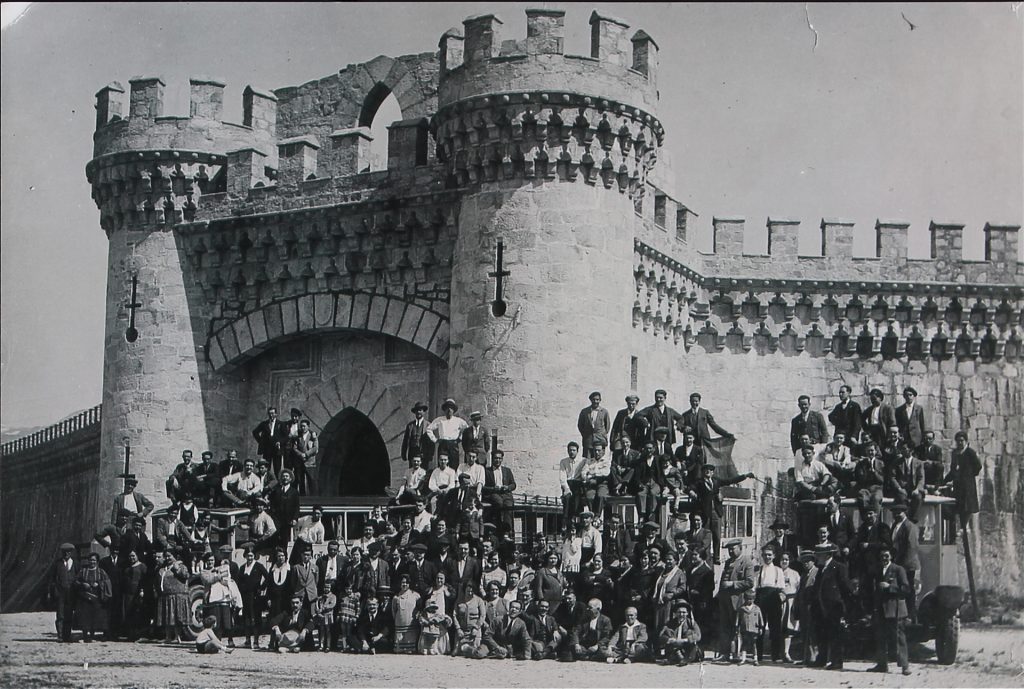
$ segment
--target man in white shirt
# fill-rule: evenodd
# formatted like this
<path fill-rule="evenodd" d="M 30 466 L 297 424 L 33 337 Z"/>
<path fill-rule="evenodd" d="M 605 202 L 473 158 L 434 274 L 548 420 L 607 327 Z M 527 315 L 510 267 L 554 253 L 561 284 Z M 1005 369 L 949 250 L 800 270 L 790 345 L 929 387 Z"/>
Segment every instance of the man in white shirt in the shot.
<path fill-rule="evenodd" d="M 785 582 L 781 568 L 775 564 L 777 554 L 774 546 L 769 544 L 763 547 L 762 552 L 763 563 L 755 579 L 755 601 L 762 612 L 767 625 L 770 649 L 761 649 L 762 656 L 769 652 L 773 661 L 779 661 L 783 655 L 783 637 L 785 630 L 782 626 L 782 602 L 785 598 L 784 590 Z M 764 643 L 761 637 L 759 644 Z"/>
<path fill-rule="evenodd" d="M 579 471 L 583 462 L 578 458 L 579 444 L 572 440 L 567 446 L 567 456 L 559 461 L 559 480 L 563 510 L 563 516 L 568 524 L 578 508 L 578 502 L 581 491 L 579 483 Z"/>
<path fill-rule="evenodd" d="M 233 473 L 224 477 L 221 482 L 222 493 L 228 501 L 235 506 L 246 506 L 251 499 L 260 495 L 263 489 L 263 483 L 261 477 L 255 473 L 255 462 L 251 459 L 246 459 L 243 464 L 242 472 Z"/>
<path fill-rule="evenodd" d="M 291 564 L 295 565 L 302 561 L 302 553 L 307 550 L 312 550 L 311 545 L 316 544 L 323 544 L 325 539 L 325 529 L 322 521 L 323 506 L 317 505 L 312 508 L 312 514 L 298 519 L 294 528 L 295 540 L 292 552 Z"/>
<path fill-rule="evenodd" d="M 428 483 L 429 504 L 431 513 L 437 514 L 439 501 L 443 503 L 449 491 L 455 487 L 457 482 L 455 470 L 449 466 L 447 462 L 442 460 L 444 454 L 439 454 L 437 465 L 431 473 Z"/>
<path fill-rule="evenodd" d="M 460 455 L 460 442 L 464 431 L 469 428 L 469 424 L 463 419 L 454 415 L 458 411 L 458 406 L 453 399 L 449 398 L 444 401 L 442 408 L 445 414 L 433 420 L 427 428 L 427 436 L 437 448 L 438 456 L 447 455 L 451 466 L 458 466 Z"/>
<path fill-rule="evenodd" d="M 433 514 L 425 509 L 426 505 L 426 500 L 422 497 L 418 497 L 415 501 L 415 512 L 412 518 L 412 529 L 425 536 L 430 533 L 433 518 Z"/>
<path fill-rule="evenodd" d="M 591 509 L 599 518 L 603 519 L 605 501 L 609 494 L 609 482 L 611 466 L 610 462 L 606 455 L 604 442 L 595 438 L 593 442 L 593 457 L 584 460 L 579 470 L 579 478 L 587 501 Z"/>
<path fill-rule="evenodd" d="M 418 452 L 410 457 L 410 463 L 409 468 L 406 472 L 403 482 L 394 498 L 398 504 L 411 504 L 415 503 L 417 499 L 423 497 L 426 488 L 425 484 L 427 479 L 426 471 L 421 467 L 422 459 Z"/>
<path fill-rule="evenodd" d="M 478 498 L 482 497 L 483 486 L 486 479 L 486 471 L 484 467 L 477 463 L 477 456 L 475 452 L 470 452 L 466 454 L 466 461 L 458 466 L 456 472 L 456 476 L 466 473 L 470 475 L 470 485 L 476 489 Z"/>
<path fill-rule="evenodd" d="M 801 449 L 803 458 L 801 464 L 797 467 L 794 477 L 796 482 L 795 499 L 800 500 L 814 499 L 829 496 L 834 493 L 835 483 L 834 478 L 823 463 L 814 458 L 814 448 L 806 446 Z"/>
<path fill-rule="evenodd" d="M 255 498 L 253 507 L 254 513 L 249 525 L 249 535 L 255 546 L 256 553 L 263 555 L 271 553 L 277 540 L 275 536 L 277 529 L 273 519 L 266 511 L 269 502 L 264 498 Z"/>

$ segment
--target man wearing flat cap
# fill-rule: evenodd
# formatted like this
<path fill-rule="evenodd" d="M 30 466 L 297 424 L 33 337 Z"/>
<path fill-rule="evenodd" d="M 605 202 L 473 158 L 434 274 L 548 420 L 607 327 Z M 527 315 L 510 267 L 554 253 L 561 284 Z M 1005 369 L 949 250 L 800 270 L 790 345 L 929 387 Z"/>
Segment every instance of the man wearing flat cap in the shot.
<path fill-rule="evenodd" d="M 422 465 L 425 471 L 429 471 L 433 448 L 426 434 L 427 428 L 427 421 L 424 416 L 428 408 L 423 402 L 417 401 L 411 409 L 415 418 L 407 424 L 403 436 L 401 452 L 401 457 L 411 468 L 412 464 L 412 457 L 416 455 L 420 456 Z"/>
<path fill-rule="evenodd" d="M 719 611 L 719 658 L 727 660 L 740 649 L 733 647 L 737 632 L 736 626 L 737 612 L 743 603 L 743 593 L 753 590 L 755 582 L 755 565 L 752 559 L 743 552 L 743 542 L 739 539 L 732 539 L 725 544 L 729 555 L 723 566 L 717 596 Z"/>
<path fill-rule="evenodd" d="M 691 605 L 684 599 L 676 599 L 671 606 L 671 617 L 667 623 L 659 632 L 659 645 L 665 656 L 664 660 L 666 664 L 682 666 L 702 659 L 699 643 L 701 639 L 701 629 L 693 618 Z"/>
<path fill-rule="evenodd" d="M 428 426 L 426 431 L 428 438 L 435 446 L 438 457 L 442 455 L 447 456 L 450 466 L 454 469 L 460 465 L 460 449 L 462 434 L 470 426 L 464 419 L 455 415 L 459 408 L 454 399 L 448 398 L 442 404 L 443 415 L 436 418 Z"/>
<path fill-rule="evenodd" d="M 491 439 L 489 430 L 481 425 L 483 414 L 479 411 L 473 411 L 470 415 L 470 426 L 462 432 L 461 442 L 463 451 L 467 454 L 473 453 L 477 456 L 479 464 L 485 468 L 490 466 L 488 459 L 491 448 Z"/>
<path fill-rule="evenodd" d="M 613 447 L 624 436 L 629 436 L 632 448 L 637 449 L 642 447 L 648 436 L 648 429 L 649 423 L 643 413 L 638 408 L 639 398 L 635 393 L 631 393 L 625 397 L 626 408 L 618 410 L 612 423 L 610 440 Z"/>
<path fill-rule="evenodd" d="M 582 451 L 585 458 L 593 456 L 593 444 L 595 439 L 602 440 L 606 447 L 611 431 L 611 420 L 608 411 L 601 406 L 602 397 L 600 392 L 595 391 L 590 394 L 590 406 L 583 408 L 579 413 L 577 426 L 582 438 Z"/>
<path fill-rule="evenodd" d="M 137 516 L 146 517 L 154 510 L 154 504 L 141 493 L 135 490 L 138 484 L 138 480 L 134 474 L 123 474 L 124 486 L 123 492 L 114 498 L 112 510 L 111 523 L 117 524 L 119 516 L 123 514 L 129 518 Z"/>

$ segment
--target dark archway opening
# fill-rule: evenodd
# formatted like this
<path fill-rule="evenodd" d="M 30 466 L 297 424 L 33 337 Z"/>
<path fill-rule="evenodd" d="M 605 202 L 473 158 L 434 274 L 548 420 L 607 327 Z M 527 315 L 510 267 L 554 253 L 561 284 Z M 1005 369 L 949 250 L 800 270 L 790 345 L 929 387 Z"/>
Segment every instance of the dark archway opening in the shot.
<path fill-rule="evenodd" d="M 319 471 L 320 496 L 383 496 L 391 481 L 390 460 L 385 442 L 377 428 L 368 417 L 353 407 L 347 407 L 333 417 L 324 428 L 320 436 L 321 456 Z"/>

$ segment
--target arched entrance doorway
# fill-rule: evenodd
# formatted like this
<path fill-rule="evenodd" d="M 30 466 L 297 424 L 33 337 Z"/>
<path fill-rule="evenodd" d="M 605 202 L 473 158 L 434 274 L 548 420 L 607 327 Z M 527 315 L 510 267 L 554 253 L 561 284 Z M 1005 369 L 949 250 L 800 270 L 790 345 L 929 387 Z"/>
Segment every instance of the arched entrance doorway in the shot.
<path fill-rule="evenodd" d="M 390 460 L 385 442 L 374 423 L 364 414 L 354 407 L 346 407 L 328 422 L 320 435 L 321 457 L 319 472 L 320 495 L 325 496 L 358 496 L 385 495 L 385 489 L 391 482 Z"/>

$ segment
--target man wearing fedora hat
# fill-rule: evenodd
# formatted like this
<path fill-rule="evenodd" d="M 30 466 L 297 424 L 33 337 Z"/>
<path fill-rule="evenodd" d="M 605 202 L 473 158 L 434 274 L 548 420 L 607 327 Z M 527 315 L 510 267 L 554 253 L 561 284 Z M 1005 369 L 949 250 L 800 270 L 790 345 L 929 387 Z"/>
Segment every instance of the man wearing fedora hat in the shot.
<path fill-rule="evenodd" d="M 154 510 L 154 504 L 141 493 L 135 490 L 138 480 L 134 474 L 122 474 L 121 476 L 124 480 L 124 492 L 114 497 L 112 510 L 111 523 L 117 524 L 119 516 L 133 517 L 138 516 L 145 518 Z"/>
<path fill-rule="evenodd" d="M 417 401 L 411 409 L 415 418 L 407 424 L 404 432 L 401 451 L 401 457 L 411 468 L 412 464 L 412 457 L 416 455 L 420 456 L 424 471 L 429 470 L 431 457 L 433 448 L 426 434 L 427 422 L 424 416 L 428 408 L 423 402 Z"/>
<path fill-rule="evenodd" d="M 754 587 L 756 566 L 751 558 L 743 553 L 743 542 L 739 538 L 728 541 L 725 545 L 729 555 L 723 566 L 717 595 L 719 614 L 719 659 L 729 660 L 734 650 L 739 653 L 738 644 L 734 644 L 734 640 L 737 636 L 737 612 L 743 601 L 743 594 L 748 591 L 752 591 Z"/>
<path fill-rule="evenodd" d="M 476 454 L 479 464 L 486 468 L 490 466 L 489 455 L 491 451 L 491 439 L 489 430 L 481 425 L 483 414 L 479 411 L 473 411 L 470 415 L 470 426 L 462 432 L 461 441 L 463 451 L 468 455 L 472 453 Z"/>
<path fill-rule="evenodd" d="M 444 415 L 436 418 L 428 425 L 426 433 L 429 440 L 435 445 L 438 457 L 444 455 L 448 457 L 449 465 L 454 469 L 458 467 L 460 462 L 460 447 L 462 434 L 470 426 L 464 419 L 454 415 L 458 410 L 458 406 L 453 398 L 448 398 L 441 404 Z"/>
<path fill-rule="evenodd" d="M 700 628 L 693 618 L 691 604 L 684 599 L 677 599 L 672 603 L 671 616 L 669 620 L 659 631 L 659 646 L 664 656 L 664 662 L 682 667 L 689 663 L 699 661 L 702 656 L 699 644 L 702 635 Z"/>
<path fill-rule="evenodd" d="M 853 596 L 852 587 L 849 580 L 847 566 L 836 558 L 837 547 L 832 543 L 815 546 L 815 557 L 818 567 L 813 593 L 812 614 L 816 619 L 815 626 L 818 633 L 818 655 L 813 665 L 821 667 L 828 663 L 827 669 L 842 670 L 844 665 L 847 607 Z"/>

